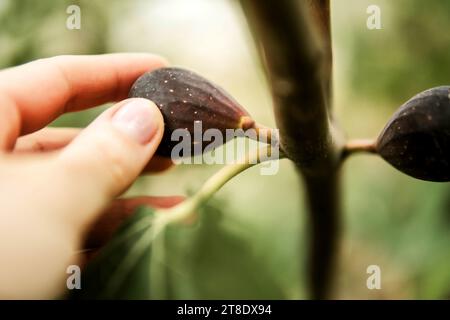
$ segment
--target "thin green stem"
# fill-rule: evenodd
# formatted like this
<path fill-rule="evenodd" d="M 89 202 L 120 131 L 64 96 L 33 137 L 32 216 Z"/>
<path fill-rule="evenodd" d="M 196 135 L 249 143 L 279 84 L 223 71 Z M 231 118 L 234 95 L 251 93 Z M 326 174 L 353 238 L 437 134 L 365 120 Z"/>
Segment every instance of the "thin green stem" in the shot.
<path fill-rule="evenodd" d="M 160 209 L 155 212 L 155 222 L 154 227 L 158 232 L 164 228 L 167 224 L 185 221 L 193 213 L 228 181 L 243 171 L 261 162 L 261 155 L 266 155 L 272 151 L 270 145 L 261 148 L 257 148 L 236 163 L 225 166 L 208 179 L 198 191 L 194 195 L 178 205 L 169 209 Z"/>

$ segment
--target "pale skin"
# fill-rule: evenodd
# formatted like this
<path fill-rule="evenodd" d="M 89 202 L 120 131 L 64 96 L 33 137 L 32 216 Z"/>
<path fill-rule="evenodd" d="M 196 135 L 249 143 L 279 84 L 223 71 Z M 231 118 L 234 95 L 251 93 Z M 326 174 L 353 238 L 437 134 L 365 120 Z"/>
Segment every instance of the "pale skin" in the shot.
<path fill-rule="evenodd" d="M 80 251 L 85 248 L 98 248 L 108 240 L 120 223 L 140 205 L 168 207 L 182 201 L 181 197 L 158 198 L 145 196 L 132 199 L 117 199 L 138 177 L 143 171 L 161 171 L 171 166 L 170 160 L 153 156 L 163 135 L 164 125 L 161 113 L 151 101 L 142 99 L 125 99 L 133 82 L 143 73 L 166 65 L 165 59 L 149 54 L 109 54 L 96 56 L 62 56 L 39 60 L 20 66 L 0 71 L 0 298 L 55 298 L 64 293 L 67 278 L 66 269 L 71 264 L 84 264 L 84 258 Z M 85 129 L 63 128 L 46 128 L 48 124 L 63 113 L 77 111 L 113 101 L 120 101 L 105 111 Z"/>

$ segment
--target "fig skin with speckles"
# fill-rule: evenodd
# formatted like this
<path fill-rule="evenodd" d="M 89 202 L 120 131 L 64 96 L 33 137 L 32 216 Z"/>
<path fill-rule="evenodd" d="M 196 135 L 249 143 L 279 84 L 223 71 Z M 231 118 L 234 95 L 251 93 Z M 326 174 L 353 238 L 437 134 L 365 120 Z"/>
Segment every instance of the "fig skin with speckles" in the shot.
<path fill-rule="evenodd" d="M 388 162 L 396 168 L 404 173 L 416 178 L 429 181 L 444 182 L 450 181 L 450 86 L 442 86 L 427 90 L 413 97 L 400 107 L 390 120 L 381 133 L 376 144 L 377 152 Z"/>
<path fill-rule="evenodd" d="M 202 142 L 194 142 L 194 122 L 201 121 L 202 129 L 202 136 L 206 130 L 214 128 L 220 130 L 226 139 L 226 129 L 241 129 L 245 130 L 253 126 L 254 122 L 245 109 L 238 104 L 231 96 L 218 86 L 197 74 L 191 71 L 179 68 L 170 67 L 155 70 L 144 74 L 136 80 L 129 92 L 129 97 L 138 97 L 152 100 L 161 110 L 165 123 L 165 129 L 162 141 L 156 153 L 161 156 L 170 157 L 172 149 L 180 141 L 171 141 L 172 132 L 177 129 L 187 129 L 191 136 L 191 145 L 192 155 L 197 150 L 203 151 L 210 141 Z M 198 143 L 202 143 L 201 149 L 193 146 Z"/>

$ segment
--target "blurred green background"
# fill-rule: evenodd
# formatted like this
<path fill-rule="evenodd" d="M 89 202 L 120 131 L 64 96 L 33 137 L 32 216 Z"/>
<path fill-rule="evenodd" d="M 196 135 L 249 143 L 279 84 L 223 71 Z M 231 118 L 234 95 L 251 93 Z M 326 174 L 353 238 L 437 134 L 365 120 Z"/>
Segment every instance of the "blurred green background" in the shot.
<path fill-rule="evenodd" d="M 0 0 L 0 69 L 44 57 L 63 54 L 95 54 L 111 52 L 153 52 L 167 57 L 172 64 L 195 70 L 225 88 L 261 123 L 274 126 L 270 95 L 253 41 L 238 3 L 233 1 L 220 0 L 64 1 Z M 217 194 L 211 205 L 221 210 L 210 209 L 196 226 L 185 228 L 171 235 L 164 262 L 170 275 L 170 293 L 157 292 L 155 297 L 187 298 L 278 298 L 295 299 L 308 297 L 305 286 L 306 216 L 301 185 L 293 167 L 287 160 L 281 160 L 279 173 L 273 176 L 261 176 L 258 168 L 252 168 L 229 183 Z M 375 156 L 359 155 L 349 159 L 344 165 L 343 186 L 344 226 L 339 264 L 335 266 L 336 281 L 333 297 L 367 299 L 450 298 L 450 185 L 415 180 L 400 173 Z M 416 93 L 431 87 L 450 84 L 450 2 L 445 0 L 341 0 L 332 2 L 334 61 L 334 92 L 336 113 L 349 138 L 374 138 L 396 108 Z M 162 174 L 140 178 L 128 192 L 126 196 L 187 194 L 199 187 L 219 166 L 181 165 Z M 55 122 L 55 126 L 86 126 L 106 105 L 92 110 L 65 115 Z M 366 7 L 375 3 L 381 8 L 382 30 L 368 30 L 366 26 Z M 382 276 L 382 290 L 368 290 L 366 286 L 366 268 L 370 265 L 380 265 Z M 81 30 L 66 30 L 66 7 L 75 3 L 81 7 Z"/>

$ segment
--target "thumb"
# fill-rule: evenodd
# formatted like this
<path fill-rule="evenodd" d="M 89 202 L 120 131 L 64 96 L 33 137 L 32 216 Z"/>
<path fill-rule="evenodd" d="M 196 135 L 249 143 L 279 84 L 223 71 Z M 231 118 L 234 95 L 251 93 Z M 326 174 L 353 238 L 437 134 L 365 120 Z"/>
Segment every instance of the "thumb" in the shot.
<path fill-rule="evenodd" d="M 162 138 L 164 129 L 164 123 L 162 115 L 156 105 L 149 100 L 138 98 L 125 100 L 110 108 L 103 113 L 83 131 L 62 151 L 57 160 L 64 169 L 64 176 L 69 179 L 71 187 L 71 196 L 87 210 L 94 214 L 99 212 L 114 198 L 124 191 L 138 176 L 155 152 Z"/>

